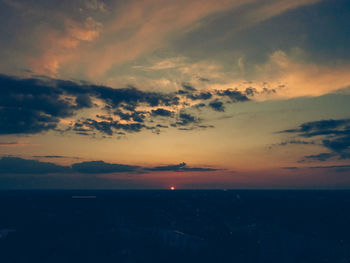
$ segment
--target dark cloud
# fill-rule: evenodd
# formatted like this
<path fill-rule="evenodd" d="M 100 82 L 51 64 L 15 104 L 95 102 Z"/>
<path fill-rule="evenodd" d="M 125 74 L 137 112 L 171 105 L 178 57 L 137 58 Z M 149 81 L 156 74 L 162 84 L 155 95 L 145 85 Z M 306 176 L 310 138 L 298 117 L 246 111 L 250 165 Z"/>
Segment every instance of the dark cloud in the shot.
<path fill-rule="evenodd" d="M 209 82 L 211 81 L 207 78 L 199 77 L 198 79 L 203 82 Z"/>
<path fill-rule="evenodd" d="M 178 91 L 177 93 L 180 95 L 184 95 L 187 98 L 191 100 L 207 100 L 211 98 L 212 98 L 213 94 L 212 93 L 208 91 L 204 92 L 197 92 L 197 89 L 196 89 L 189 84 L 182 84 L 183 88 L 183 89 Z"/>
<path fill-rule="evenodd" d="M 207 105 L 200 102 L 218 97 L 227 97 L 232 102 L 249 101 L 246 95 L 236 90 L 211 91 L 199 92 L 189 84 L 183 83 L 183 89 L 178 92 L 168 93 L 143 91 L 131 86 L 115 89 L 105 86 L 92 84 L 85 82 L 78 82 L 40 77 L 23 79 L 0 74 L 0 134 L 34 134 L 54 130 L 62 133 L 70 131 L 82 135 L 106 134 L 110 136 L 120 131 L 129 132 L 139 132 L 143 130 L 154 130 L 158 126 L 152 127 L 148 124 L 165 120 L 154 118 L 160 116 L 176 119 L 176 123 L 171 127 L 192 125 L 200 123 L 200 119 L 193 115 L 182 112 L 184 108 L 191 105 L 187 104 L 180 105 L 180 99 L 185 98 L 195 101 L 200 101 L 194 108 L 201 108 Z M 83 109 L 98 108 L 104 113 L 88 118 L 75 119 L 77 115 Z M 224 103 L 215 99 L 208 106 L 217 111 L 224 111 Z M 71 123 L 68 128 L 61 128 L 60 121 L 66 118 L 71 118 Z M 162 108 L 170 106 L 177 108 L 178 113 Z M 138 111 L 138 107 L 156 108 L 145 111 Z M 102 105 L 95 104 L 96 99 L 100 101 Z M 170 123 L 155 123 L 165 125 Z"/>
<path fill-rule="evenodd" d="M 224 103 L 218 100 L 217 100 L 210 102 L 209 105 L 212 109 L 219 112 L 223 112 L 225 111 L 224 104 Z"/>
<path fill-rule="evenodd" d="M 139 111 L 134 110 L 134 111 L 130 113 L 124 112 L 120 110 L 118 110 L 114 112 L 114 115 L 119 116 L 121 120 L 131 121 L 136 122 L 144 122 L 145 117 L 146 119 L 145 112 Z M 106 120 L 112 121 L 114 119 L 110 118 Z"/>
<path fill-rule="evenodd" d="M 249 87 L 245 89 L 244 94 L 252 97 L 257 94 L 265 94 L 269 95 L 277 93 L 276 89 L 271 89 L 264 87 L 262 90 L 258 91 L 257 89 L 250 87 Z M 285 88 L 283 87 L 285 86 L 281 85 L 277 88 L 280 89 Z"/>
<path fill-rule="evenodd" d="M 196 90 L 194 87 L 187 83 L 183 83 L 182 86 L 184 90 L 192 92 L 195 92 Z"/>
<path fill-rule="evenodd" d="M 80 131 L 83 132 L 91 132 L 96 130 L 104 134 L 111 135 L 112 135 L 117 131 L 122 130 L 126 132 L 139 132 L 143 129 L 150 129 L 150 127 L 140 123 L 121 123 L 118 121 L 111 121 L 107 120 L 99 121 L 92 119 L 89 118 L 82 121 L 78 121 L 75 126 L 77 125 L 80 126 L 87 127 L 90 129 L 84 129 Z"/>
<path fill-rule="evenodd" d="M 248 87 L 247 89 L 246 87 L 245 94 L 248 96 L 254 96 L 257 92 L 258 91 L 254 88 Z"/>
<path fill-rule="evenodd" d="M 337 172 L 335 173 L 340 173 L 349 172 L 350 170 L 350 165 L 346 164 L 347 165 L 337 165 L 321 166 L 312 166 L 307 168 L 311 169 L 324 170 L 329 170 L 333 172 L 331 173 Z"/>
<path fill-rule="evenodd" d="M 189 94 L 189 91 L 185 90 L 179 90 L 178 89 L 177 94 L 181 95 L 185 95 Z"/>
<path fill-rule="evenodd" d="M 15 108 L 10 108 L 0 107 L 0 134 L 22 134 L 27 133 L 31 134 L 51 130 L 56 128 L 59 121 L 59 118 L 47 115 L 43 112 L 38 111 L 29 109 Z"/>
<path fill-rule="evenodd" d="M 77 96 L 75 102 L 76 100 L 77 107 L 80 108 L 91 108 L 93 105 L 90 97 L 86 94 L 81 94 Z"/>
<path fill-rule="evenodd" d="M 280 146 L 284 146 L 292 144 L 301 145 L 314 145 L 315 143 L 314 141 L 310 141 L 298 140 L 291 140 L 287 141 L 284 141 L 278 144 Z"/>
<path fill-rule="evenodd" d="M 98 174 L 109 173 L 130 172 L 134 172 L 141 168 L 140 167 L 120 164 L 114 164 L 106 163 L 102 161 L 92 161 L 88 162 L 84 162 L 75 164 L 72 165 L 72 170 L 75 172 L 83 173 L 88 174 Z"/>
<path fill-rule="evenodd" d="M 48 82 L 40 79 L 28 78 L 30 79 L 21 79 L 4 75 L 0 75 L 0 134 L 35 133 L 50 130 L 55 128 L 61 118 L 72 116 L 76 110 L 85 107 L 88 103 L 87 99 L 82 97 L 76 97 L 75 101 L 62 95 L 69 95 L 64 89 L 53 85 L 48 85 Z"/>
<path fill-rule="evenodd" d="M 208 92 L 201 92 L 197 94 L 188 94 L 186 97 L 192 100 L 207 100 L 213 97 L 212 93 Z"/>
<path fill-rule="evenodd" d="M 243 92 L 236 90 L 231 89 L 210 91 L 202 92 L 199 93 L 191 90 L 183 90 L 183 91 L 179 93 L 187 96 L 186 97 L 192 100 L 207 100 L 213 98 L 214 96 L 225 97 L 229 98 L 231 102 L 235 103 L 236 102 L 245 102 L 250 100 L 248 96 L 252 97 L 257 94 L 275 94 L 277 90 L 273 89 L 264 88 L 260 91 L 257 90 L 257 89 L 249 87 L 250 88 L 246 88 L 244 92 Z"/>
<path fill-rule="evenodd" d="M 187 128 L 183 127 L 179 127 L 178 130 L 185 131 L 191 131 L 195 129 L 195 127 L 191 127 Z"/>
<path fill-rule="evenodd" d="M 159 108 L 155 110 L 150 111 L 152 112 L 152 115 L 156 116 L 169 117 L 173 115 L 173 112 L 162 108 Z"/>
<path fill-rule="evenodd" d="M 203 172 L 216 171 L 217 169 L 199 167 L 189 167 L 184 163 L 176 165 L 159 166 L 150 168 L 131 165 L 107 163 L 103 161 L 92 161 L 76 163 L 71 166 L 63 166 L 52 163 L 35 160 L 30 160 L 17 157 L 2 157 L 0 160 L 0 174 L 54 174 L 52 173 L 61 174 L 70 174 L 74 173 L 87 174 L 95 174 L 118 173 L 143 173 L 153 171 L 171 171 L 180 172 L 201 171 Z M 59 156 L 34 156 L 40 158 L 66 158 Z"/>
<path fill-rule="evenodd" d="M 304 123 L 295 129 L 290 129 L 282 131 L 282 133 L 286 133 L 295 134 L 300 137 L 309 138 L 317 138 L 320 140 L 320 144 L 325 148 L 330 151 L 322 153 L 313 155 L 305 156 L 303 161 L 309 160 L 313 160 L 324 161 L 334 158 L 341 159 L 350 159 L 350 119 L 340 119 L 336 120 L 330 119 Z"/>
<path fill-rule="evenodd" d="M 314 169 L 338 169 L 336 170 L 341 169 L 348 169 L 346 170 L 350 169 L 350 165 L 333 165 L 329 166 L 315 166 L 309 167 L 307 168 Z"/>
<path fill-rule="evenodd" d="M 336 120 L 330 119 L 332 120 L 325 120 L 310 122 L 305 123 L 301 125 L 296 129 L 290 129 L 282 131 L 282 132 L 287 133 L 297 133 L 300 135 L 298 136 L 307 137 L 312 137 L 322 135 L 344 135 L 349 134 L 350 128 L 350 119 L 344 119 Z"/>
<path fill-rule="evenodd" d="M 247 95 L 251 95 L 251 96 L 258 92 L 254 89 L 248 89 L 244 92 L 246 93 L 236 90 L 229 89 L 223 90 L 208 91 L 202 92 L 195 92 L 198 90 L 194 89 L 189 89 L 193 87 L 189 86 L 188 85 L 188 89 L 184 90 L 180 90 L 178 93 L 182 95 L 185 95 L 188 99 L 195 100 L 208 100 L 214 97 L 214 96 L 219 97 L 225 97 L 229 98 L 230 102 L 245 102 L 250 100 L 247 96 Z M 265 92 L 260 92 L 263 93 Z"/>
<path fill-rule="evenodd" d="M 309 160 L 326 161 L 337 156 L 336 154 L 332 153 L 320 153 L 318 154 L 305 156 L 300 162 L 304 162 L 308 160 Z"/>
<path fill-rule="evenodd" d="M 156 127 L 159 128 L 169 128 L 169 127 L 165 125 L 157 124 Z"/>
<path fill-rule="evenodd" d="M 217 171 L 217 169 L 206 168 L 198 167 L 188 167 L 185 162 L 183 162 L 181 163 L 176 165 L 172 165 L 160 166 L 150 168 L 146 168 L 146 170 L 151 171 L 169 171 L 182 172 L 186 172 L 197 171 L 202 172 Z"/>
<path fill-rule="evenodd" d="M 0 142 L 0 146 L 9 146 L 18 145 L 18 142 Z"/>
<path fill-rule="evenodd" d="M 54 155 L 45 155 L 43 156 L 31 156 L 34 158 L 54 158 L 52 159 L 59 158 L 68 158 L 64 156 Z"/>
<path fill-rule="evenodd" d="M 27 133 L 32 134 L 55 129 L 62 118 L 71 117 L 80 109 L 93 107 L 92 98 L 102 99 L 108 109 L 115 109 L 114 114 L 120 116 L 121 119 L 140 123 L 144 121 L 145 117 L 144 112 L 139 112 L 134 110 L 136 106 L 143 105 L 154 107 L 163 105 L 168 106 L 178 105 L 179 98 L 174 94 L 169 94 L 154 92 L 144 92 L 133 87 L 129 87 L 121 89 L 114 89 L 109 87 L 86 84 L 69 81 L 44 78 L 43 79 L 37 78 L 22 79 L 4 75 L 0 75 L 0 134 L 14 134 Z M 136 123 L 124 124 L 124 125 L 114 122 L 110 119 L 105 119 L 104 122 L 89 119 L 85 121 L 91 126 L 94 126 L 97 130 L 110 134 L 111 130 L 110 126 L 127 131 L 139 131 L 143 126 Z M 130 113 L 123 113 L 122 108 L 133 112 Z M 85 131 L 77 130 L 77 132 L 87 132 Z M 100 119 L 105 117 L 98 116 Z"/>
<path fill-rule="evenodd" d="M 92 90 L 98 98 L 102 99 L 113 107 L 117 107 L 124 103 L 128 105 L 138 105 L 142 103 L 153 107 L 163 105 L 168 106 L 175 105 L 179 105 L 179 98 L 173 94 L 169 94 L 154 92 L 146 92 L 139 90 L 134 87 L 130 86 L 131 87 L 120 89 L 114 89 L 107 87 L 96 87 Z"/>
<path fill-rule="evenodd" d="M 201 103 L 197 104 L 193 106 L 194 108 L 199 109 L 204 107 L 207 105 L 204 103 Z"/>
<path fill-rule="evenodd" d="M 242 102 L 249 101 L 249 99 L 246 95 L 239 91 L 237 90 L 227 89 L 225 90 L 218 90 L 216 91 L 216 95 L 223 97 L 228 97 L 233 102 Z"/>
<path fill-rule="evenodd" d="M 91 134 L 87 132 L 77 132 L 76 134 L 84 136 L 90 136 Z"/>
<path fill-rule="evenodd" d="M 282 167 L 282 169 L 287 170 L 296 170 L 299 168 L 294 166 L 293 166 L 291 167 Z"/>
<path fill-rule="evenodd" d="M 208 168 L 196 167 L 185 167 L 179 170 L 181 173 L 181 171 L 184 172 L 204 172 L 217 171 L 217 169 Z"/>
<path fill-rule="evenodd" d="M 199 125 L 196 127 L 201 128 L 205 128 L 203 129 L 208 128 L 215 128 L 215 126 L 213 125 Z"/>
<path fill-rule="evenodd" d="M 197 90 L 190 85 L 188 84 L 183 84 L 183 90 L 179 90 L 177 94 L 184 96 L 189 99 L 194 101 L 199 100 L 205 101 L 216 97 L 225 97 L 229 99 L 229 102 L 233 103 L 240 102 L 245 102 L 251 100 L 246 96 L 252 96 L 255 94 L 270 93 L 274 93 L 277 91 L 265 88 L 260 92 L 259 93 L 256 89 L 250 88 L 248 88 L 243 92 L 236 90 L 231 89 L 221 90 L 207 91 L 197 92 Z M 222 106 L 219 111 L 223 111 L 223 102 L 221 102 Z M 214 104 L 214 108 L 214 109 L 218 109 L 215 106 Z M 217 99 L 214 101 L 218 101 Z"/>
<path fill-rule="evenodd" d="M 349 171 L 350 169 L 350 165 L 346 164 L 344 165 L 333 165 L 321 166 L 317 166 L 299 167 L 293 167 L 295 166 L 289 167 L 282 167 L 282 169 L 289 170 L 307 169 L 318 169 L 323 170 L 321 169 L 330 170 L 335 170 L 336 172 L 340 172 Z"/>
<path fill-rule="evenodd" d="M 274 94 L 276 93 L 276 89 L 269 89 L 264 87 L 260 93 L 261 94 Z M 285 87 L 282 85 L 278 87 L 280 88 L 280 89 Z"/>
<path fill-rule="evenodd" d="M 322 141 L 323 145 L 330 150 L 337 153 L 345 158 L 349 158 L 350 156 L 350 146 L 350 129 L 348 129 L 348 134 L 343 136 L 337 136 L 328 138 Z"/>
<path fill-rule="evenodd" d="M 177 165 L 158 166 L 157 167 L 149 168 L 148 169 L 148 170 L 153 171 L 171 171 L 178 170 L 186 166 L 186 163 L 182 162 L 184 163 L 181 163 Z"/>
<path fill-rule="evenodd" d="M 175 123 L 177 124 L 175 125 L 185 126 L 196 123 L 198 123 L 200 120 L 194 116 L 190 114 L 184 112 L 180 112 L 179 117 L 179 121 Z"/>
<path fill-rule="evenodd" d="M 65 173 L 70 172 L 70 168 L 68 167 L 57 165 L 52 163 L 42 162 L 35 160 L 28 160 L 16 157 L 2 157 L 0 160 L 0 173 L 5 174 L 38 174 L 61 173 Z"/>
<path fill-rule="evenodd" d="M 171 127 L 175 127 L 179 130 L 184 131 L 190 131 L 200 129 L 214 128 L 214 126 L 212 125 L 202 124 L 203 120 L 191 114 L 190 114 L 183 111 L 177 116 L 177 122 L 175 123 L 171 123 L 170 125 Z"/>
<path fill-rule="evenodd" d="M 71 157 L 67 156 L 55 155 L 43 155 L 37 156 L 37 155 L 35 156 L 31 156 L 34 158 L 39 158 L 54 159 L 61 159 L 65 158 L 72 159 L 80 159 L 80 157 Z"/>
<path fill-rule="evenodd" d="M 96 115 L 97 118 L 109 121 L 113 121 L 113 118 L 110 116 L 100 115 Z M 79 123 L 76 123 L 76 127 L 78 124 Z"/>

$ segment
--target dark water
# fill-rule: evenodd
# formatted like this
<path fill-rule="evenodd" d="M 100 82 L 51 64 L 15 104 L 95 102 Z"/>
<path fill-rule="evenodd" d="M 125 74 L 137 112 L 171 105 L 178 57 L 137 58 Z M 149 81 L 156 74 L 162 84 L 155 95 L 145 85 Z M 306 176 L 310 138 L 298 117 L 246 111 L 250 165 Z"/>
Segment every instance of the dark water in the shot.
<path fill-rule="evenodd" d="M 57 262 L 227 262 L 264 262 L 268 263 L 299 262 L 318 262 L 345 263 L 350 261 L 350 191 L 231 191 L 6 191 L 0 192 L 0 262 L 36 262 L 52 263 Z"/>

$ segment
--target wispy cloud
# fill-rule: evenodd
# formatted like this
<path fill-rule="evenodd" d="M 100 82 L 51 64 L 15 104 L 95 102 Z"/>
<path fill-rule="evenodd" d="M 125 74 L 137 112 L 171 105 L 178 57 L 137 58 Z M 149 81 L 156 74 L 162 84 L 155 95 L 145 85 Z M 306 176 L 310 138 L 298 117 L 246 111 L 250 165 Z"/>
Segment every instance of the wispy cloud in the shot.
<path fill-rule="evenodd" d="M 84 22 L 78 22 L 68 18 L 63 21 L 64 29 L 59 31 L 53 29 L 49 32 L 46 33 L 45 37 L 41 40 L 42 54 L 38 56 L 29 55 L 27 59 L 30 65 L 32 71 L 36 73 L 53 77 L 58 75 L 61 64 L 71 59 L 72 56 L 77 50 L 80 45 L 85 43 L 94 41 L 99 35 L 102 29 L 102 23 L 95 21 L 92 17 L 88 17 Z"/>
<path fill-rule="evenodd" d="M 63 10 L 59 9 L 55 11 L 50 10 L 51 17 L 47 17 L 48 23 L 42 35 L 38 34 L 36 41 L 39 48 L 34 56 L 34 53 L 28 55 L 27 59 L 33 72 L 52 76 L 72 70 L 83 73 L 91 78 L 102 78 L 112 67 L 121 65 L 163 47 L 173 39 L 196 28 L 206 25 L 208 17 L 213 17 L 217 14 L 240 8 L 244 6 L 249 10 L 242 18 L 244 26 L 248 27 L 289 10 L 300 6 L 317 2 L 317 0 L 281 1 L 269 1 L 262 4 L 256 0 L 211 0 L 207 1 L 195 0 L 182 0 L 172 1 L 152 0 L 148 1 L 138 0 L 123 2 L 110 2 L 107 7 L 102 1 L 90 0 L 85 2 L 80 8 L 75 3 L 73 7 L 65 6 Z M 174 61 L 168 60 L 153 67 L 154 70 L 170 68 L 180 61 Z M 34 17 L 45 14 L 44 10 L 40 12 L 32 13 Z M 101 12 L 105 14 L 104 19 L 96 13 L 90 11 Z M 35 9 L 27 4 L 25 9 Z M 71 10 L 78 10 L 75 14 Z M 69 13 L 65 8 L 70 8 Z"/>
<path fill-rule="evenodd" d="M 36 146 L 36 144 L 34 144 L 28 141 L 10 141 L 6 142 L 4 141 L 0 141 L 0 147 L 21 147 L 32 146 Z"/>
<path fill-rule="evenodd" d="M 327 161 L 331 159 L 350 159 L 350 119 L 330 119 L 328 120 L 323 120 L 304 123 L 298 127 L 293 129 L 288 129 L 281 132 L 283 133 L 294 134 L 302 138 L 310 138 L 317 139 L 321 142 L 319 144 L 323 147 L 329 151 L 317 154 L 305 156 L 302 162 L 305 161 L 310 160 Z M 303 141 L 303 145 L 309 144 L 313 144 L 312 141 Z"/>
<path fill-rule="evenodd" d="M 297 61 L 283 51 L 277 51 L 270 55 L 269 61 L 264 64 L 256 66 L 256 79 L 264 82 L 276 87 L 283 86 L 276 97 L 282 97 L 319 96 L 344 88 L 350 85 L 350 65 L 331 66 L 327 66 Z"/>

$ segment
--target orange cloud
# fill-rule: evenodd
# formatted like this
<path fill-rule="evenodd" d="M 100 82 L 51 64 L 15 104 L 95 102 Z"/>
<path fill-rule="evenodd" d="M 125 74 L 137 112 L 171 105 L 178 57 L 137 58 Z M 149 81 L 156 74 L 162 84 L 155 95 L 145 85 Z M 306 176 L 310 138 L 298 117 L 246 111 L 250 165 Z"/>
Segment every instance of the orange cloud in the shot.
<path fill-rule="evenodd" d="M 160 47 L 168 40 L 181 30 L 188 31 L 203 24 L 203 20 L 206 16 L 236 8 L 251 3 L 256 2 L 256 0 L 212 0 L 208 1 L 196 0 L 182 0 L 174 1 L 152 0 L 146 1 L 133 1 L 118 12 L 116 14 L 116 18 L 110 25 L 106 27 L 104 34 L 108 36 L 117 35 L 128 30 L 133 32 L 126 37 L 122 37 L 114 40 L 109 37 L 103 46 L 103 50 L 98 50 L 90 57 L 93 62 L 87 70 L 90 77 L 99 77 L 106 73 L 112 66 L 121 64 L 125 62 L 133 60 L 145 53 L 155 50 Z M 306 4 L 314 3 L 319 0 L 299 0 L 292 3 L 289 1 L 276 1 L 266 5 L 250 14 L 245 25 L 256 23 L 295 7 Z"/>
<path fill-rule="evenodd" d="M 57 75 L 61 64 L 69 60 L 72 56 L 72 52 L 75 52 L 78 47 L 84 42 L 90 42 L 94 40 L 99 36 L 102 26 L 103 25 L 90 17 L 83 23 L 79 23 L 73 20 L 66 18 L 64 22 L 65 28 L 64 32 L 53 30 L 47 33 L 45 37 L 42 41 L 42 46 L 43 52 L 41 56 L 37 57 L 31 56 L 27 58 L 31 67 L 32 71 L 38 74 L 42 74 L 54 77 Z"/>
<path fill-rule="evenodd" d="M 295 1 L 283 0 L 274 0 L 262 5 L 258 0 L 210 0 L 206 1 L 198 0 L 133 0 L 114 7 L 108 7 L 108 18 L 104 22 L 102 31 L 102 24 L 90 17 L 82 24 L 65 18 L 65 32 L 52 31 L 47 34 L 42 41 L 42 55 L 37 57 L 30 57 L 29 62 L 34 72 L 53 76 L 62 72 L 67 72 L 71 73 L 78 70 L 92 78 L 102 78 L 113 67 L 136 59 L 145 54 L 153 51 L 161 47 L 177 35 L 205 24 L 205 18 L 212 15 L 241 7 L 241 6 L 253 3 L 259 3 L 259 7 L 251 11 L 243 20 L 244 27 L 250 26 L 290 9 L 303 5 L 313 3 L 320 0 L 299 0 Z M 89 1 L 89 9 L 107 10 L 105 6 L 99 1 Z M 92 45 L 82 45 L 88 41 Z"/>
<path fill-rule="evenodd" d="M 295 61 L 282 51 L 277 51 L 271 55 L 269 60 L 266 64 L 257 67 L 257 79 L 268 82 L 272 86 L 282 85 L 286 88 L 281 89 L 278 95 L 284 97 L 314 96 L 318 96 L 332 92 L 350 85 L 350 65 L 334 66 L 327 66 Z"/>
<path fill-rule="evenodd" d="M 339 90 L 350 86 L 350 65 L 346 64 L 335 66 L 313 64 L 294 59 L 293 55 L 289 55 L 282 51 L 277 51 L 270 55 L 269 59 L 266 63 L 259 65 L 255 65 L 254 72 L 249 78 L 242 77 L 234 72 L 221 75 L 221 83 L 209 83 L 200 85 L 206 85 L 207 89 L 217 90 L 236 89 L 243 91 L 249 88 L 255 89 L 258 93 L 254 95 L 255 100 L 280 99 L 307 96 L 319 96 Z M 218 67 L 216 71 L 213 67 L 212 75 L 219 74 Z M 240 66 L 244 71 L 244 63 L 239 59 Z"/>

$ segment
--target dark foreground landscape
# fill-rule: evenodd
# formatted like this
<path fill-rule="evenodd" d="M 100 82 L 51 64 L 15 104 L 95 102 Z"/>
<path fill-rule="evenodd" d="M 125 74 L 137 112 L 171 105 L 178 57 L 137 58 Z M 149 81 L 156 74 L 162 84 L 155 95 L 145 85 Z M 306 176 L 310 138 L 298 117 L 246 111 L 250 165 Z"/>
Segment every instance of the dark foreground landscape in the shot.
<path fill-rule="evenodd" d="M 350 191 L 182 191 L 93 191 L 0 191 L 0 263 L 13 262 L 49 262 L 126 262 L 254 262 L 275 263 L 292 262 L 319 262 L 343 263 L 350 262 Z"/>

